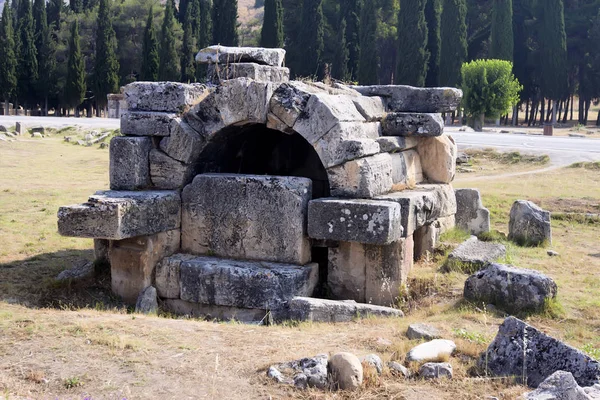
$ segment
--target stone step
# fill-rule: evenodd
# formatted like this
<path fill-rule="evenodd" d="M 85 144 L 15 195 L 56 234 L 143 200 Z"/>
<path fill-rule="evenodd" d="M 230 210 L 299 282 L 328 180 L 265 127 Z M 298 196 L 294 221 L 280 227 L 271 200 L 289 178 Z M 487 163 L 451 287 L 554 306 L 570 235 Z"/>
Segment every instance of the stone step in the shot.
<path fill-rule="evenodd" d="M 58 212 L 58 230 L 61 235 L 73 237 L 116 240 L 120 240 L 145 235 L 150 235 L 179 228 L 181 221 L 181 202 L 179 193 L 175 191 L 100 191 L 89 198 L 88 202 L 81 204 L 61 207 Z"/>

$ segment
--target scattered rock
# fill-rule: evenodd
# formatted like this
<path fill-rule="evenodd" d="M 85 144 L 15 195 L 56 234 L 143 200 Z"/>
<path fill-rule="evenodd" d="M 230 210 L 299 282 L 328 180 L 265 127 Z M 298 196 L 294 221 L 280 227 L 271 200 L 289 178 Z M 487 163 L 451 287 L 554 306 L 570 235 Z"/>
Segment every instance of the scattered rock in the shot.
<path fill-rule="evenodd" d="M 490 211 L 483 206 L 479 190 L 475 189 L 456 189 L 455 193 L 457 205 L 456 222 L 457 227 L 466 231 L 473 235 L 477 235 L 490 231 Z"/>
<path fill-rule="evenodd" d="M 329 360 L 328 367 L 332 377 L 332 382 L 335 388 L 352 391 L 357 389 L 361 386 L 363 378 L 363 369 L 360 360 L 355 355 L 345 352 L 334 354 L 334 356 Z"/>
<path fill-rule="evenodd" d="M 453 369 L 450 363 L 425 363 L 420 367 L 419 372 L 419 376 L 425 379 L 438 379 L 445 378 L 452 379 L 453 375 Z"/>
<path fill-rule="evenodd" d="M 364 357 L 363 356 L 362 362 L 366 363 L 370 365 L 376 369 L 378 375 L 381 375 L 383 371 L 383 363 L 381 359 L 378 355 L 374 354 L 370 354 Z"/>
<path fill-rule="evenodd" d="M 507 134 L 511 132 L 507 130 L 506 130 L 500 130 L 500 133 L 505 134 Z"/>
<path fill-rule="evenodd" d="M 65 136 L 64 139 L 64 141 L 70 143 L 68 142 L 72 142 L 73 138 L 69 136 Z"/>
<path fill-rule="evenodd" d="M 26 132 L 26 128 L 24 124 L 20 122 L 16 122 L 16 133 L 21 136 L 25 134 Z"/>
<path fill-rule="evenodd" d="M 552 257 L 556 257 L 560 255 L 559 253 L 553 250 L 548 250 L 547 252 L 548 256 Z"/>
<path fill-rule="evenodd" d="M 4 125 L 0 125 L 0 132 L 8 132 L 8 130 Z"/>
<path fill-rule="evenodd" d="M 387 365 L 393 375 L 400 375 L 404 377 L 405 378 L 410 378 L 412 375 L 409 369 L 397 362 L 389 362 Z"/>
<path fill-rule="evenodd" d="M 438 329 L 432 326 L 425 324 L 419 323 L 411 324 L 408 328 L 406 335 L 409 339 L 413 340 L 422 339 L 429 340 L 429 341 L 440 338 L 441 334 Z"/>
<path fill-rule="evenodd" d="M 518 200 L 513 205 L 510 212 L 509 231 L 509 239 L 521 245 L 539 245 L 544 243 L 551 244 L 552 240 L 550 217 L 550 212 L 546 211 L 542 209 L 532 202 L 523 200 Z"/>
<path fill-rule="evenodd" d="M 31 132 L 34 133 L 39 133 L 43 135 L 47 134 L 46 133 L 46 131 L 44 127 L 38 126 L 39 127 L 35 127 L 31 128 Z"/>
<path fill-rule="evenodd" d="M 467 164 L 470 162 L 470 158 L 469 155 L 463 152 L 459 152 L 457 155 L 456 163 L 459 164 Z"/>
<path fill-rule="evenodd" d="M 446 271 L 459 271 L 467 273 L 472 273 L 478 271 L 483 268 L 488 264 L 496 261 L 500 258 L 506 256 L 506 249 L 504 245 L 496 243 L 479 241 L 476 236 L 473 236 L 465 241 L 449 254 L 447 259 L 442 268 Z"/>
<path fill-rule="evenodd" d="M 411 349 L 407 355 L 407 360 L 410 361 L 424 362 L 441 360 L 450 357 L 456 348 L 456 346 L 454 342 L 450 340 L 438 339 L 434 339 L 434 340 L 421 344 Z"/>
<path fill-rule="evenodd" d="M 85 141 L 90 141 L 94 139 L 94 136 L 90 133 L 89 133 L 85 135 L 84 138 Z"/>
<path fill-rule="evenodd" d="M 579 386 L 570 372 L 560 371 L 556 371 L 542 382 L 535 391 L 524 394 L 526 400 L 548 400 L 552 399 L 561 400 L 589 400 L 590 398 L 583 389 Z"/>
<path fill-rule="evenodd" d="M 39 132 L 32 132 L 31 135 L 32 138 L 43 138 L 44 136 Z"/>
<path fill-rule="evenodd" d="M 0 134 L 0 141 L 8 141 L 8 139 L 4 134 Z"/>
<path fill-rule="evenodd" d="M 313 387 L 326 390 L 329 386 L 328 373 L 328 356 L 325 354 L 321 354 L 314 357 L 301 359 L 271 366 L 267 372 L 267 375 L 280 383 L 294 384 L 298 389 L 305 389 L 309 387 Z"/>
<path fill-rule="evenodd" d="M 376 342 L 377 344 L 378 345 L 387 347 L 392 345 L 393 344 L 390 340 L 383 338 L 379 337 Z"/>
<path fill-rule="evenodd" d="M 464 126 L 458 129 L 460 130 L 458 131 L 463 132 L 467 132 L 472 133 L 476 131 L 472 128 L 468 126 Z"/>
<path fill-rule="evenodd" d="M 267 372 L 267 376 L 272 379 L 279 383 L 281 383 L 285 380 L 284 379 L 281 373 L 278 369 L 273 366 L 270 366 Z"/>
<path fill-rule="evenodd" d="M 137 300 L 135 310 L 136 313 L 149 314 L 154 314 L 158 311 L 157 293 L 156 289 L 152 286 L 150 286 L 141 292 Z"/>
<path fill-rule="evenodd" d="M 83 260 L 79 262 L 74 264 L 74 266 L 70 269 L 62 271 L 56 278 L 57 281 L 75 280 L 79 280 L 88 278 L 94 275 L 94 265 L 91 261 Z"/>
<path fill-rule="evenodd" d="M 505 319 L 499 329 L 497 336 L 479 360 L 479 366 L 488 373 L 497 376 L 511 376 L 523 380 L 523 371 L 526 371 L 525 383 L 534 388 L 538 387 L 546 378 L 555 372 L 560 370 L 572 373 L 578 384 L 584 386 L 589 386 L 596 383 L 600 374 L 600 363 L 582 352 L 541 332 L 532 326 L 512 316 Z"/>
<path fill-rule="evenodd" d="M 537 311 L 543 309 L 547 301 L 556 297 L 557 291 L 556 283 L 552 279 L 537 271 L 533 270 L 516 268 L 512 266 L 493 263 L 468 278 L 465 283 L 464 290 L 464 298 L 473 301 L 491 303 L 510 312 Z"/>
<path fill-rule="evenodd" d="M 580 134 L 568 133 L 569 137 L 580 138 L 584 138 L 587 136 L 584 134 Z"/>

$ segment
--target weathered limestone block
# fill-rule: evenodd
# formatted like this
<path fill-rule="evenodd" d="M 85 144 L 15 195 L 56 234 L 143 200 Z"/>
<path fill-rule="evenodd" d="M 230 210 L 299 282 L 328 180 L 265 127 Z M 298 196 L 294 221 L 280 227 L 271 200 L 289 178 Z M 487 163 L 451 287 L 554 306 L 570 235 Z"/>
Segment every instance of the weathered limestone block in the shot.
<path fill-rule="evenodd" d="M 447 135 L 443 135 L 438 137 L 426 138 L 420 139 L 417 149 L 421 159 L 421 163 L 424 174 L 430 183 L 450 183 L 454 180 L 456 169 L 457 146 L 453 138 Z"/>
<path fill-rule="evenodd" d="M 135 111 L 126 111 L 121 116 L 120 125 L 121 133 L 125 135 L 136 136 L 170 136 L 170 125 L 172 120 L 177 117 L 175 113 Z"/>
<path fill-rule="evenodd" d="M 538 311 L 543 309 L 547 301 L 556 297 L 557 291 L 557 284 L 550 278 L 535 270 L 516 268 L 512 266 L 492 263 L 468 278 L 465 283 L 464 290 L 464 295 L 467 300 L 490 303 L 509 312 L 514 313 L 525 311 Z"/>
<path fill-rule="evenodd" d="M 284 49 L 274 48 L 242 47 L 230 47 L 214 45 L 200 50 L 196 57 L 198 63 L 228 64 L 237 63 L 255 63 L 277 67 L 281 67 L 284 61 L 286 52 Z"/>
<path fill-rule="evenodd" d="M 488 264 L 496 261 L 506 255 L 506 249 L 504 245 L 497 243 L 479 241 L 474 235 L 460 245 L 450 253 L 443 267 L 447 271 L 459 271 L 467 273 L 473 273 L 483 268 Z"/>
<path fill-rule="evenodd" d="M 386 109 L 385 104 L 382 98 L 378 97 L 358 96 L 354 96 L 352 100 L 357 109 L 367 121 L 371 122 L 374 121 L 380 121 L 384 117 L 386 113 Z"/>
<path fill-rule="evenodd" d="M 335 389 L 338 389 L 346 391 L 354 391 L 359 389 L 363 382 L 363 368 L 359 359 L 354 354 L 345 352 L 334 354 L 331 358 L 328 365 L 328 369 L 330 370 L 332 383 Z"/>
<path fill-rule="evenodd" d="M 381 120 L 382 130 L 382 134 L 386 136 L 398 136 L 431 137 L 439 136 L 443 134 L 444 123 L 441 114 L 433 113 L 401 113 L 396 112 L 389 113 Z"/>
<path fill-rule="evenodd" d="M 269 105 L 269 114 L 274 115 L 277 119 L 281 121 L 290 128 L 293 128 L 298 118 L 304 111 L 311 95 L 310 89 L 306 89 L 306 85 L 295 82 L 285 83 L 281 85 L 276 89 L 271 97 Z"/>
<path fill-rule="evenodd" d="M 225 125 L 222 119 L 219 107 L 219 97 L 218 92 L 214 91 L 209 94 L 199 103 L 192 108 L 189 112 L 184 115 L 185 122 L 189 124 L 191 128 L 205 138 L 208 138 L 225 127 Z"/>
<path fill-rule="evenodd" d="M 433 326 L 421 323 L 416 323 L 410 325 L 407 330 L 406 335 L 408 339 L 413 340 L 417 340 L 424 339 L 428 341 L 441 338 L 442 336 L 441 332 L 437 328 Z"/>
<path fill-rule="evenodd" d="M 573 376 L 572 373 L 563 371 L 556 371 L 542 382 L 535 391 L 527 393 L 523 396 L 523 400 L 550 400 L 554 399 L 559 400 L 592 400 L 597 399 L 599 394 L 596 389 L 592 387 L 584 389 L 578 385 Z M 594 391 L 594 396 L 589 396 L 585 389 Z"/>
<path fill-rule="evenodd" d="M 150 168 L 150 174 L 152 183 L 155 188 L 164 190 L 169 189 L 181 189 L 192 180 L 195 173 L 195 166 L 191 164 L 185 164 L 170 157 L 159 150 L 151 150 L 149 158 Z"/>
<path fill-rule="evenodd" d="M 418 88 L 409 86 L 397 85 L 378 85 L 374 86 L 357 86 L 353 88 L 365 96 L 379 96 L 385 99 L 389 111 L 398 112 L 437 113 L 451 112 L 457 109 L 462 99 L 463 94 L 461 90 L 453 88 L 441 87 L 443 88 Z"/>
<path fill-rule="evenodd" d="M 555 372 L 560 370 L 571 373 L 580 386 L 590 386 L 598 382 L 600 374 L 600 363 L 582 352 L 541 332 L 532 326 L 512 316 L 505 319 L 499 329 L 497 336 L 479 360 L 479 366 L 491 374 L 497 376 L 509 376 L 524 379 L 526 384 L 534 388 Z"/>
<path fill-rule="evenodd" d="M 406 280 L 413 265 L 413 239 L 409 237 L 384 246 L 366 245 L 354 242 L 341 242 L 338 248 L 329 248 L 329 262 L 328 279 L 329 287 L 335 297 L 341 299 L 350 299 L 358 302 L 369 303 L 385 306 L 394 305 L 400 293 L 400 287 Z"/>
<path fill-rule="evenodd" d="M 390 154 L 378 154 L 369 157 L 353 160 L 327 170 L 330 182 L 331 190 L 331 195 L 337 197 L 347 197 L 370 198 L 389 192 L 392 188 L 393 183 L 392 178 L 392 160 Z"/>
<path fill-rule="evenodd" d="M 311 180 L 304 178 L 244 175 L 213 174 L 197 175 L 191 184 L 183 190 L 182 248 L 184 252 L 201 255 L 212 255 L 243 259 L 271 261 L 304 265 L 311 258 L 310 243 L 306 234 L 306 219 L 308 204 L 312 194 Z"/>
<path fill-rule="evenodd" d="M 150 191 L 136 192 L 114 191 L 101 191 L 90 197 L 87 203 L 77 205 L 61 207 L 58 212 L 58 229 L 60 234 L 64 236 L 116 240 L 120 240 L 179 228 L 181 220 L 181 203 L 179 194 L 174 191 Z"/>
<path fill-rule="evenodd" d="M 174 159 L 184 163 L 193 163 L 199 156 L 206 143 L 205 139 L 188 124 L 179 118 L 175 118 L 171 123 L 170 129 L 171 135 L 160 140 L 160 149 L 169 156 Z"/>
<path fill-rule="evenodd" d="M 358 303 L 351 301 L 340 301 L 301 297 L 294 297 L 288 304 L 283 313 L 276 317 L 282 320 L 287 319 L 297 321 L 306 321 L 330 323 L 339 322 L 349 322 L 354 320 L 358 317 L 364 318 L 369 316 L 376 317 L 404 317 L 403 311 L 394 308 Z"/>
<path fill-rule="evenodd" d="M 214 319 L 228 321 L 232 320 L 243 323 L 257 323 L 263 321 L 267 314 L 267 310 L 263 309 L 233 307 L 194 303 L 185 301 L 178 299 L 164 299 L 161 304 L 162 308 L 169 312 L 179 315 L 183 315 L 210 320 Z"/>
<path fill-rule="evenodd" d="M 145 289 L 141 291 L 137 299 L 135 307 L 135 312 L 143 314 L 156 314 L 158 310 L 158 306 L 157 291 L 153 286 L 150 286 Z"/>
<path fill-rule="evenodd" d="M 224 126 L 249 123 L 266 123 L 269 102 L 274 89 L 273 84 L 266 82 L 257 82 L 247 78 L 239 78 L 226 81 L 222 83 L 218 90 L 217 103 Z"/>
<path fill-rule="evenodd" d="M 369 244 L 389 244 L 400 239 L 402 235 L 402 227 L 400 223 L 400 207 L 399 203 L 370 200 L 336 199 L 315 199 L 309 203 L 308 216 L 308 232 L 310 237 L 315 239 L 354 242 Z"/>
<path fill-rule="evenodd" d="M 533 245 L 548 244 L 552 244 L 551 217 L 550 212 L 546 211 L 542 209 L 532 202 L 528 201 L 518 200 L 513 205 L 510 212 L 509 231 L 509 239 L 521 244 Z"/>
<path fill-rule="evenodd" d="M 291 128 L 272 113 L 268 113 L 267 116 L 267 122 L 266 124 L 267 128 L 280 131 L 284 133 L 290 134 L 294 134 L 295 133 L 292 128 Z"/>
<path fill-rule="evenodd" d="M 380 146 L 382 152 L 387 152 L 391 153 L 400 152 L 416 148 L 418 144 L 419 138 L 415 137 L 388 136 L 382 136 L 377 139 Z"/>
<path fill-rule="evenodd" d="M 318 264 L 308 264 L 304 266 L 270 263 L 220 259 L 209 257 L 198 257 L 191 260 L 183 261 L 180 266 L 180 277 L 181 299 L 185 301 L 207 304 L 247 308 L 269 309 L 277 307 L 296 296 L 311 296 L 318 281 Z"/>
<path fill-rule="evenodd" d="M 186 254 L 176 254 L 165 258 L 156 265 L 155 276 L 155 285 L 159 297 L 165 299 L 180 299 L 180 266 L 183 261 L 187 261 L 195 258 L 195 256 Z"/>
<path fill-rule="evenodd" d="M 350 96 L 322 94 L 312 94 L 308 100 L 304 112 L 300 114 L 293 126 L 294 131 L 298 132 L 302 136 L 311 144 L 315 144 L 318 140 L 326 134 L 336 125 L 341 122 L 351 122 L 355 123 L 366 122 L 365 118 L 358 112 Z"/>
<path fill-rule="evenodd" d="M 433 363 L 429 362 L 422 365 L 419 369 L 419 377 L 426 379 L 440 379 L 444 378 L 451 379 L 453 378 L 453 369 L 451 363 Z"/>
<path fill-rule="evenodd" d="M 178 250 L 180 243 L 180 230 L 176 229 L 149 236 L 142 236 L 121 240 L 113 240 L 110 244 L 109 255 L 111 267 L 111 290 L 129 304 L 135 304 L 140 292 L 152 284 L 152 277 L 155 266 L 163 258 L 169 256 Z"/>
<path fill-rule="evenodd" d="M 276 67 L 254 63 L 235 63 L 231 64 L 212 64 L 208 66 L 208 80 L 214 84 L 218 84 L 225 80 L 240 78 L 249 78 L 259 82 L 264 82 L 279 83 L 288 82 L 290 74 L 289 68 L 283 67 Z"/>
<path fill-rule="evenodd" d="M 336 125 L 313 145 L 324 167 L 327 168 L 342 164 L 345 162 L 379 153 L 380 149 L 377 139 L 379 136 L 379 123 L 357 123 L 343 122 Z"/>
<path fill-rule="evenodd" d="M 125 86 L 124 95 L 129 110 L 136 111 L 150 111 L 176 113 L 182 113 L 199 102 L 209 93 L 209 89 L 205 85 L 199 84 L 188 84 L 173 82 L 134 82 Z"/>
<path fill-rule="evenodd" d="M 424 181 L 420 158 L 416 150 L 408 150 L 401 152 L 391 154 L 393 173 L 392 171 L 393 189 L 395 191 L 400 191 L 409 188 L 413 188 L 418 184 Z"/>
<path fill-rule="evenodd" d="M 149 153 L 152 148 L 152 139 L 148 137 L 123 137 L 119 136 L 111 139 L 110 146 L 109 177 L 110 175 L 110 188 L 114 190 L 132 190 L 143 189 L 151 186 L 149 166 Z"/>
<path fill-rule="evenodd" d="M 483 207 L 480 192 L 476 189 L 456 189 L 455 193 L 457 205 L 456 222 L 458 227 L 474 235 L 478 235 L 482 233 L 490 231 L 490 214 L 489 210 Z"/>
<path fill-rule="evenodd" d="M 438 339 L 434 339 L 428 342 L 422 343 L 413 348 L 407 353 L 406 358 L 407 361 L 425 362 L 438 360 L 441 358 L 451 356 L 456 349 L 456 345 L 452 340 Z"/>

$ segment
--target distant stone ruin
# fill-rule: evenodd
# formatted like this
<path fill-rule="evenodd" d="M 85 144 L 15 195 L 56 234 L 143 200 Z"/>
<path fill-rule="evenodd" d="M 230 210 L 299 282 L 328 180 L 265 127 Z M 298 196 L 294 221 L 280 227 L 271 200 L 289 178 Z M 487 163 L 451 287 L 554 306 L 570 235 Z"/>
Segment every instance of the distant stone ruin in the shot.
<path fill-rule="evenodd" d="M 125 87 L 124 95 L 128 110 L 121 115 L 121 135 L 110 142 L 110 190 L 97 192 L 85 204 L 61 207 L 58 213 L 59 232 L 66 236 L 94 238 L 98 257 L 109 258 L 113 291 L 131 305 L 145 288 L 155 285 L 161 306 L 173 312 L 245 320 L 261 319 L 269 309 L 282 318 L 335 319 L 336 302 L 302 301 L 309 296 L 386 306 L 395 305 L 415 259 L 433 249 L 441 233 L 455 226 L 456 200 L 451 183 L 455 175 L 456 145 L 445 133 L 441 113 L 454 111 L 461 101 L 462 91 L 451 88 L 415 88 L 404 86 L 350 86 L 307 81 L 289 81 L 289 70 L 283 66 L 285 51 L 281 49 L 210 47 L 199 52 L 197 62 L 208 63 L 209 84 L 135 82 Z M 294 303 L 305 309 L 289 310 Z M 346 301 L 339 309 L 349 307 Z"/>

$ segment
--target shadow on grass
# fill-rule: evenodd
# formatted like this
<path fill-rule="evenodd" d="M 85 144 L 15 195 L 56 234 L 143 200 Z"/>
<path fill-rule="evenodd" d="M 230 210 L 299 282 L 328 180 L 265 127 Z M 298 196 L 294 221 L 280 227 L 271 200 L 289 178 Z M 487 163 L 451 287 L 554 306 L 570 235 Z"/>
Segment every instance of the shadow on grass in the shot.
<path fill-rule="evenodd" d="M 96 265 L 94 276 L 88 279 L 74 281 L 70 280 L 59 282 L 54 279 L 61 271 L 72 268 L 74 264 L 83 260 L 91 261 L 95 258 L 92 250 L 68 250 L 41 254 L 22 260 L 0 264 L 0 300 L 33 308 L 45 307 L 63 309 L 78 309 L 83 308 L 106 309 L 125 308 L 122 302 L 111 293 L 110 269 L 106 266 Z"/>

